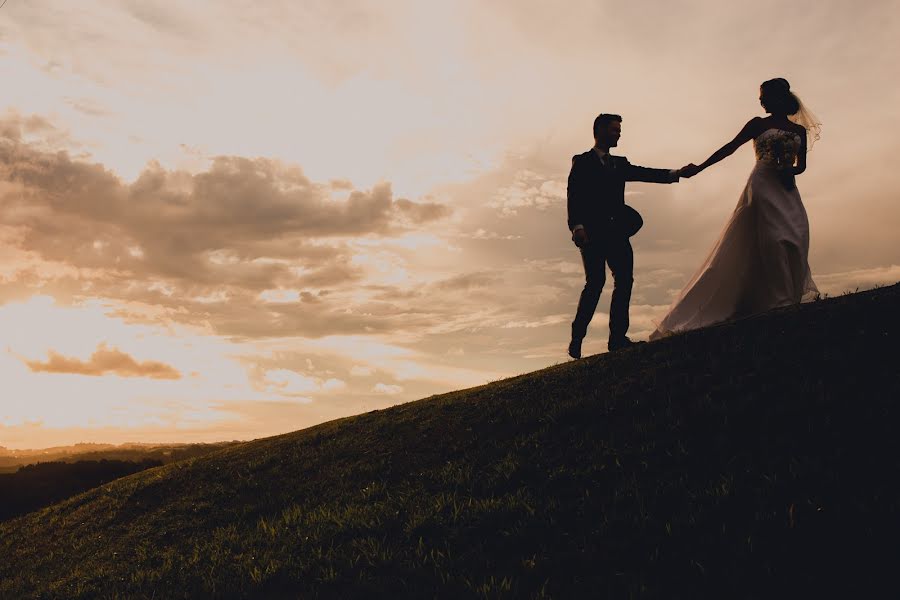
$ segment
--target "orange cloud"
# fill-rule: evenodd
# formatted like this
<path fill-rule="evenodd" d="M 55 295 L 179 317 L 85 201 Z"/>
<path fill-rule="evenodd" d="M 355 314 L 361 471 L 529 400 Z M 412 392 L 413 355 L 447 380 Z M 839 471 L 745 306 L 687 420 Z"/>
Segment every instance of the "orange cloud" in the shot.
<path fill-rule="evenodd" d="M 173 380 L 182 378 L 181 373 L 172 367 L 163 363 L 154 361 L 138 362 L 131 356 L 115 348 L 107 348 L 106 344 L 101 344 L 88 361 L 82 361 L 78 359 L 66 357 L 51 350 L 47 362 L 31 361 L 26 361 L 27 366 L 34 372 L 63 373 L 97 376 L 112 374 L 124 377 L 148 377 L 154 379 L 164 379 Z"/>

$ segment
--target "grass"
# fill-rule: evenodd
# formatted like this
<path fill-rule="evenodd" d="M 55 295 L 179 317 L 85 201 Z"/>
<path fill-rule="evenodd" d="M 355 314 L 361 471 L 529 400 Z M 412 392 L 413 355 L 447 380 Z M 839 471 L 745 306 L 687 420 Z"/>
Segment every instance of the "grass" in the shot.
<path fill-rule="evenodd" d="M 372 597 L 459 598 L 735 598 L 831 596 L 862 597 L 889 585 L 900 554 L 900 500 L 895 490 L 900 474 L 898 349 L 900 285 L 816 302 L 674 337 L 618 353 L 594 356 L 483 386 L 336 421 L 289 434 L 253 441 L 123 478 L 43 510 L 0 525 L 0 598 L 368 598 Z"/>

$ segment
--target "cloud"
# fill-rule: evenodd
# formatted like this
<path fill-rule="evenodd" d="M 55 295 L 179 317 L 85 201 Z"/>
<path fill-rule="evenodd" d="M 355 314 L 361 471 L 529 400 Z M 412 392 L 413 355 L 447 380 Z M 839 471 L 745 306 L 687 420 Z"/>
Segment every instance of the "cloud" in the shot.
<path fill-rule="evenodd" d="M 849 271 L 814 275 L 813 277 L 820 291 L 825 294 L 836 295 L 849 291 L 864 290 L 883 285 L 891 285 L 900 281 L 900 265 L 890 265 L 890 266 L 853 270 Z"/>
<path fill-rule="evenodd" d="M 565 183 L 557 180 L 548 179 L 536 172 L 528 170 L 523 170 L 517 173 L 513 182 L 510 186 L 499 189 L 489 205 L 499 210 L 502 215 L 515 215 L 521 208 L 534 208 L 540 211 L 545 210 L 551 206 L 564 202 L 566 197 Z"/>
<path fill-rule="evenodd" d="M 503 325 L 502 327 L 506 329 L 527 328 L 533 328 L 542 327 L 550 325 L 554 325 L 565 322 L 571 319 L 571 315 L 565 314 L 560 314 L 556 315 L 551 315 L 532 321 L 510 321 Z"/>
<path fill-rule="evenodd" d="M 73 150 L 82 147 L 72 137 L 69 131 L 43 116 L 34 114 L 26 116 L 14 109 L 7 109 L 5 113 L 0 114 L 0 143 L 9 142 L 16 144 L 26 144 L 35 150 L 54 153 L 61 149 Z"/>
<path fill-rule="evenodd" d="M 50 288 L 59 298 L 100 297 L 167 307 L 174 318 L 206 322 L 220 332 L 241 336 L 343 333 L 381 331 L 388 327 L 368 311 L 356 312 L 346 304 L 338 306 L 335 290 L 367 279 L 367 266 L 354 259 L 356 251 L 350 244 L 361 239 L 385 240 L 452 213 L 448 205 L 394 198 L 390 183 L 381 183 L 367 190 L 347 190 L 344 181 L 319 184 L 307 178 L 299 167 L 268 159 L 225 156 L 215 158 L 207 170 L 197 173 L 166 169 L 152 162 L 133 183 L 126 183 L 102 166 L 73 159 L 65 152 L 45 152 L 22 140 L 27 131 L 43 131 L 52 126 L 43 119 L 9 114 L 0 123 L 0 205 L 6 227 L 17 232 L 15 250 L 43 263 L 42 276 L 33 286 Z M 72 271 L 49 278 L 49 265 L 73 267 Z M 300 301 L 275 304 L 272 299 L 293 297 Z M 344 194 L 343 199 L 332 196 L 336 189 Z"/>
<path fill-rule="evenodd" d="M 0 161 L 6 181 L 21 184 L 24 194 L 4 198 L 4 205 L 21 210 L 20 223 L 35 227 L 48 225 L 40 218 L 49 212 L 69 225 L 93 223 L 104 229 L 97 233 L 115 238 L 129 237 L 144 250 L 147 258 L 162 269 L 164 258 L 173 253 L 180 258 L 228 248 L 240 256 L 258 258 L 257 242 L 269 248 L 279 241 L 329 236 L 387 235 L 405 229 L 401 221 L 412 220 L 416 225 L 449 216 L 450 208 L 435 202 L 418 203 L 405 199 L 394 200 L 390 184 L 381 183 L 366 191 L 352 190 L 344 201 L 332 201 L 329 184 L 317 184 L 306 177 L 300 168 L 271 159 L 222 156 L 214 158 L 208 171 L 194 174 L 163 169 L 159 164 L 151 163 L 132 184 L 126 184 L 100 165 L 72 160 L 67 153 L 39 152 L 20 142 L 21 132 L 32 120 L 13 117 L 7 118 L 0 129 L 5 133 L 0 148 Z M 59 226 L 55 229 L 62 232 L 75 228 Z"/>
<path fill-rule="evenodd" d="M 10 112 L 8 119 L 13 123 L 7 122 L 0 128 L 2 135 L 11 137 L 11 139 L 18 140 L 22 139 L 23 134 L 27 135 L 44 134 L 56 134 L 59 130 L 47 119 L 39 115 L 30 115 L 26 117 L 19 116 L 18 113 Z M 19 127 L 14 126 L 16 121 L 19 123 Z"/>
<path fill-rule="evenodd" d="M 412 223 L 417 225 L 440 219 L 449 216 L 451 213 L 450 208 L 442 204 L 433 202 L 423 203 L 417 203 L 402 198 L 395 201 L 395 205 L 398 211 L 409 219 Z"/>
<path fill-rule="evenodd" d="M 537 271 L 544 271 L 553 273 L 557 273 L 569 275 L 583 275 L 584 271 L 581 264 L 572 260 L 558 259 L 526 259 L 526 264 L 531 268 Z"/>
<path fill-rule="evenodd" d="M 106 117 L 112 115 L 111 111 L 90 98 L 66 98 L 65 102 L 78 112 L 91 117 Z"/>
<path fill-rule="evenodd" d="M 87 361 L 66 357 L 52 350 L 48 354 L 47 362 L 33 361 L 25 361 L 31 372 L 37 372 L 63 374 L 75 374 L 91 376 L 116 375 L 122 377 L 143 377 L 155 379 L 176 380 L 182 377 L 181 373 L 169 365 L 154 361 L 137 362 L 133 357 L 115 348 L 109 348 L 102 343 Z"/>
<path fill-rule="evenodd" d="M 503 280 L 502 275 L 496 272 L 482 271 L 458 275 L 439 281 L 434 284 L 434 288 L 439 291 L 457 290 L 466 291 L 477 288 L 487 288 L 501 284 Z"/>
<path fill-rule="evenodd" d="M 521 235 L 510 234 L 504 235 L 494 231 L 487 231 L 482 228 L 480 228 L 471 233 L 462 233 L 458 234 L 459 237 L 477 240 L 509 240 L 522 239 Z"/>
<path fill-rule="evenodd" d="M 398 394 L 403 392 L 403 387 L 398 385 L 390 384 L 378 383 L 373 386 L 372 390 L 374 393 L 386 395 L 393 395 Z"/>
<path fill-rule="evenodd" d="M 273 369 L 264 372 L 261 378 L 256 378 L 257 387 L 264 390 L 277 393 L 283 396 L 302 398 L 304 402 L 312 401 L 304 395 L 313 393 L 326 392 L 342 389 L 346 386 L 345 382 L 336 378 L 322 379 L 304 374 L 288 369 Z"/>
<path fill-rule="evenodd" d="M 157 31 L 174 36 L 188 39 L 203 34 L 203 28 L 192 22 L 192 16 L 177 6 L 168 6 L 164 8 L 143 2 L 127 2 L 124 7 L 127 12 L 137 20 Z"/>

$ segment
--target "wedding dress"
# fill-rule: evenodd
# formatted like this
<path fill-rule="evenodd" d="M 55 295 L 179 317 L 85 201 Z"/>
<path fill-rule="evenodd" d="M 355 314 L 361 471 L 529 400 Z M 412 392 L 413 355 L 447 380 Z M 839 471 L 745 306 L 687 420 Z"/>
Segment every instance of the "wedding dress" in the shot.
<path fill-rule="evenodd" d="M 813 299 L 818 292 L 808 266 L 809 228 L 807 214 L 790 170 L 801 144 L 801 136 L 791 131 L 771 127 L 753 140 L 757 161 L 734 211 L 707 258 L 677 297 L 651 336 L 651 340 L 677 333 L 756 313 Z"/>

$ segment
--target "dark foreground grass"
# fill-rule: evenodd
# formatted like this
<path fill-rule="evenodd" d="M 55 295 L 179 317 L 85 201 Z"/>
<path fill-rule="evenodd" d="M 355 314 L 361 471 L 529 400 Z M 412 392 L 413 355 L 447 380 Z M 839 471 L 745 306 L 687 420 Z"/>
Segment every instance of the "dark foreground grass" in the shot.
<path fill-rule="evenodd" d="M 900 558 L 898 356 L 900 285 L 814 303 L 672 338 L 616 354 L 596 356 L 503 381 L 252 442 L 130 476 L 41 511 L 0 525 L 0 598 L 117 598 L 296 597 L 670 598 L 873 597 L 897 597 L 900 589 L 892 574 Z"/>

